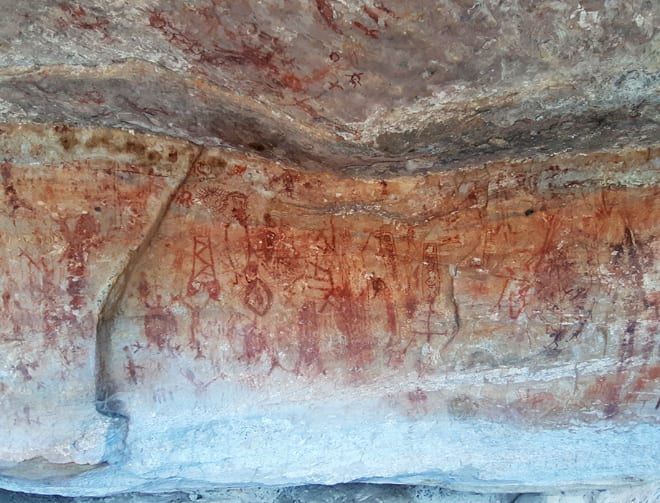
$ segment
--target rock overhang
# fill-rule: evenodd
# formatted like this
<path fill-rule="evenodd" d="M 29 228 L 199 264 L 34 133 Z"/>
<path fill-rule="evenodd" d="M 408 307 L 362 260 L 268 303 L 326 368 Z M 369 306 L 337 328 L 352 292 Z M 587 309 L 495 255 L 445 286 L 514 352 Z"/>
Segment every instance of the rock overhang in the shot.
<path fill-rule="evenodd" d="M 46 4 L 35 10 L 18 3 L 6 18 L 3 33 L 16 33 L 0 74 L 5 233 L 3 401 L 17 413 L 6 418 L 3 474 L 5 487 L 92 495 L 91 485 L 112 477 L 116 492 L 173 485 L 333 483 L 357 479 L 398 482 L 431 481 L 461 489 L 530 490 L 654 479 L 658 388 L 658 47 L 653 4 L 559 4 L 535 6 L 415 2 L 398 5 L 320 1 L 302 7 L 277 2 L 197 5 L 172 2 Z"/>
<path fill-rule="evenodd" d="M 182 137 L 207 146 L 229 146 L 313 169 L 331 169 L 354 176 L 374 176 L 444 169 L 483 161 L 595 149 L 605 146 L 655 143 L 659 98 L 658 38 L 652 22 L 659 15 L 653 3 L 637 2 L 606 3 L 590 6 L 571 2 L 537 5 L 445 2 L 440 4 L 421 0 L 393 6 L 380 3 L 320 1 L 314 4 L 269 2 L 235 5 L 153 1 L 123 2 L 103 8 L 92 2 L 42 4 L 38 10 L 20 2 L 9 9 L 4 21 L 5 43 L 11 47 L 2 57 L 2 110 L 13 119 L 121 127 Z"/>

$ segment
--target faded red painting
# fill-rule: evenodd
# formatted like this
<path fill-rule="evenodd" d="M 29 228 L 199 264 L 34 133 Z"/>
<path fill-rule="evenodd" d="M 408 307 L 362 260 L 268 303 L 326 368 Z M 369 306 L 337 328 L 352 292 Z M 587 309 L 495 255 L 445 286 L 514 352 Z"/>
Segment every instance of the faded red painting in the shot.
<path fill-rule="evenodd" d="M 480 372 L 537 361 L 559 366 L 611 356 L 617 359 L 618 378 L 586 405 L 600 375 L 596 371 L 577 379 L 581 390 L 569 404 L 557 407 L 549 389 L 509 398 L 494 390 L 473 413 L 497 416 L 497 403 L 511 403 L 511 410 L 528 410 L 530 416 L 556 417 L 569 408 L 597 408 L 604 416 L 614 416 L 623 406 L 653 399 L 654 385 L 647 379 L 631 378 L 655 366 L 658 303 L 655 259 L 660 211 L 657 187 L 602 186 L 603 176 L 614 176 L 614 158 L 598 166 L 571 164 L 569 169 L 556 164 L 496 165 L 486 170 L 383 180 L 342 180 L 326 174 L 293 173 L 275 165 L 209 151 L 180 192 L 143 259 L 127 289 L 123 310 L 145 320 L 133 336 L 149 350 L 136 354 L 136 363 L 145 366 L 154 351 L 164 358 L 192 359 L 212 371 L 207 378 L 248 374 L 265 378 L 288 374 L 306 379 L 335 379 L 348 386 L 399 374 L 435 379 L 447 372 Z M 417 411 L 431 409 L 432 398 L 412 401 Z M 156 303 L 138 292 L 145 288 L 163 295 Z M 571 180 L 575 169 L 586 173 L 578 189 Z"/>

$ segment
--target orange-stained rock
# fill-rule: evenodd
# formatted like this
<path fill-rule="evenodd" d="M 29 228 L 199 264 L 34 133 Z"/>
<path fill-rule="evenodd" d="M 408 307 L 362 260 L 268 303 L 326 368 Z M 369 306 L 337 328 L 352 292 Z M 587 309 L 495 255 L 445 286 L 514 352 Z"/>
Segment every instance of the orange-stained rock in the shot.
<path fill-rule="evenodd" d="M 4 125 L 0 127 L 0 173 L 3 189 L 0 223 L 2 314 L 0 318 L 0 407 L 4 412 L 0 417 L 0 430 L 6 432 L 0 445 L 0 461 L 10 462 L 41 458 L 53 463 L 97 463 L 104 459 L 107 430 L 112 429 L 110 419 L 98 413 L 95 407 L 95 370 L 97 321 L 108 291 L 160 219 L 172 194 L 185 175 L 197 149 L 181 142 L 162 140 L 116 131 L 92 130 L 74 130 L 64 125 L 44 127 Z"/>
<path fill-rule="evenodd" d="M 293 399 L 306 389 L 333 383 L 332 398 L 355 386 L 375 390 L 400 413 L 463 416 L 558 426 L 574 420 L 657 421 L 658 373 L 657 339 L 660 286 L 656 260 L 660 217 L 657 152 L 646 150 L 578 157 L 557 157 L 545 163 L 502 163 L 430 176 L 379 180 L 359 180 L 305 173 L 240 155 L 208 150 L 197 160 L 160 227 L 131 272 L 126 290 L 109 333 L 112 357 L 105 383 L 114 394 L 161 388 L 171 379 L 172 365 L 180 370 L 179 393 L 197 392 L 201 401 L 224 381 Z"/>
<path fill-rule="evenodd" d="M 10 435 L 0 442 L 0 475 L 21 481 L 38 466 L 42 477 L 58 475 L 57 491 L 71 492 L 112 479 L 114 490 L 143 489 L 153 482 L 225 484 L 327 482 L 378 477 L 400 482 L 419 482 L 425 473 L 454 487 L 522 488 L 546 463 L 558 464 L 576 444 L 576 461 L 534 482 L 536 488 L 558 483 L 579 485 L 610 474 L 602 455 L 627 449 L 627 471 L 646 481 L 656 469 L 641 445 L 657 433 L 660 366 L 658 356 L 660 281 L 656 258 L 660 248 L 659 151 L 648 149 L 553 157 L 546 161 L 503 162 L 422 176 L 358 180 L 308 171 L 235 152 L 200 148 L 178 141 L 110 130 L 75 129 L 63 126 L 2 126 L 0 140 L 4 192 L 0 244 L 3 248 L 0 399 L 7 413 L 0 420 Z M 528 449 L 551 443 L 553 451 Z"/>

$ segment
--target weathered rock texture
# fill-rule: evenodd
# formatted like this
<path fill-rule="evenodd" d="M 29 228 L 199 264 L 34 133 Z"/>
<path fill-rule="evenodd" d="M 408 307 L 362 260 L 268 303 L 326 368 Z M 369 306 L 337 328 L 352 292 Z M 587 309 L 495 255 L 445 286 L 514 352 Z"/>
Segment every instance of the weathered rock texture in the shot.
<path fill-rule="evenodd" d="M 306 167 L 362 175 L 435 169 L 490 159 L 656 142 L 659 58 L 657 23 L 660 7 L 653 1 L 525 2 L 478 2 L 410 0 L 403 2 L 344 1 L 188 2 L 173 0 L 39 2 L 5 0 L 0 26 L 0 111 L 14 119 L 126 127 L 181 136 L 209 145 L 237 147 Z"/>
<path fill-rule="evenodd" d="M 162 493 L 158 494 L 132 493 L 102 497 L 69 497 L 16 493 L 0 490 L 0 495 L 5 503 L 187 503 L 200 500 L 206 503 L 296 503 L 303 502 L 326 503 L 350 503 L 358 501 L 362 503 L 652 503 L 660 499 L 660 488 L 652 485 L 638 485 L 628 488 L 571 492 L 559 492 L 547 494 L 530 493 L 520 494 L 490 494 L 453 491 L 438 487 L 379 484 L 343 484 L 332 486 L 310 485 L 280 488 L 268 487 L 252 487 L 230 488 L 200 491 Z"/>
<path fill-rule="evenodd" d="M 501 489 L 586 484 L 602 478 L 621 483 L 657 476 L 658 324 L 659 279 L 655 259 L 659 246 L 658 150 L 638 149 L 584 156 L 558 156 L 544 162 L 499 163 L 423 176 L 360 180 L 298 170 L 250 156 L 117 131 L 77 129 L 59 126 L 6 126 L 2 128 L 5 198 L 3 295 L 6 368 L 3 375 L 4 428 L 12 433 L 3 445 L 6 477 L 36 477 L 59 491 L 82 491 L 79 486 L 111 474 L 115 489 L 145 488 L 171 478 L 178 484 L 334 482 L 359 478 L 437 482 L 473 488 L 485 485 Z"/>
<path fill-rule="evenodd" d="M 21 126 L 1 128 L 3 201 L 2 224 L 2 351 L 3 355 L 2 394 L 2 430 L 10 433 L 0 447 L 0 458 L 6 462 L 43 457 L 53 463 L 95 463 L 103 458 L 104 439 L 114 421 L 95 412 L 93 406 L 96 387 L 94 377 L 97 326 L 107 293 L 164 213 L 169 199 L 184 177 L 196 149 L 182 144 L 168 144 L 127 134 L 92 131 L 80 132 L 63 125 L 45 129 Z M 72 428 L 71 417 L 78 421 Z"/>
<path fill-rule="evenodd" d="M 161 491 L 232 485 L 279 485 L 362 481 L 437 484 L 459 489 L 507 492 L 589 488 L 658 481 L 660 470 L 660 370 L 658 337 L 660 301 L 660 190 L 658 5 L 651 2 L 558 2 L 539 5 L 444 2 L 284 2 L 190 3 L 161 1 L 7 3 L 0 24 L 0 164 L 4 196 L 0 214 L 1 277 L 0 358 L 0 483 L 3 487 L 49 493 L 99 495 L 126 490 Z"/>

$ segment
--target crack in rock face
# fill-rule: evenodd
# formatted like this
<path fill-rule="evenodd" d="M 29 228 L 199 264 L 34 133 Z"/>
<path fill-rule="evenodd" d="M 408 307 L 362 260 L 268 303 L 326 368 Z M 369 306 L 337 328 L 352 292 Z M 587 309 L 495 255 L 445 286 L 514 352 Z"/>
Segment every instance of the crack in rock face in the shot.
<path fill-rule="evenodd" d="M 502 501 L 530 499 L 529 493 L 606 488 L 634 484 L 654 492 L 660 471 L 660 307 L 660 191 L 658 5 L 652 2 L 561 2 L 534 4 L 444 1 L 188 2 L 173 0 L 43 2 L 38 6 L 18 0 L 0 18 L 0 293 L 2 300 L 0 323 L 0 432 L 0 488 L 38 493 L 93 497 L 128 491 L 159 492 L 238 486 L 299 486 L 311 498 L 331 498 L 314 487 L 353 481 L 402 484 L 400 498 L 423 501 L 414 484 L 501 494 Z M 263 496 L 275 501 L 301 497 L 292 489 Z"/>

